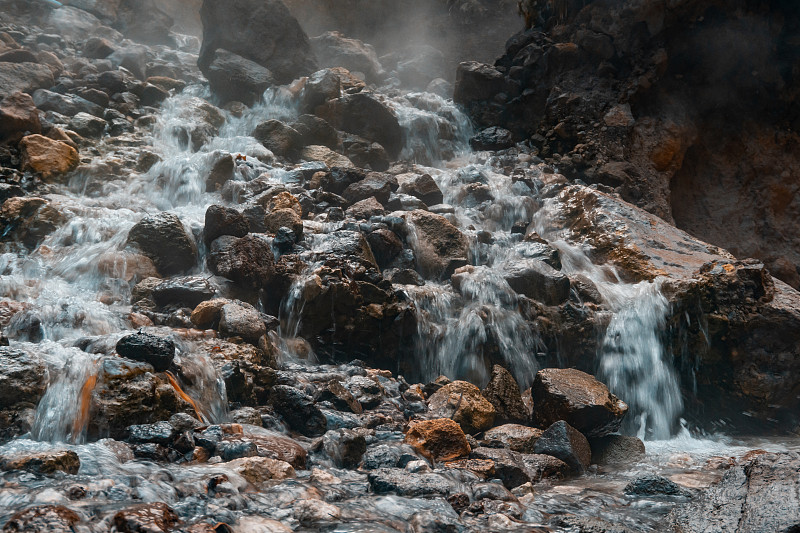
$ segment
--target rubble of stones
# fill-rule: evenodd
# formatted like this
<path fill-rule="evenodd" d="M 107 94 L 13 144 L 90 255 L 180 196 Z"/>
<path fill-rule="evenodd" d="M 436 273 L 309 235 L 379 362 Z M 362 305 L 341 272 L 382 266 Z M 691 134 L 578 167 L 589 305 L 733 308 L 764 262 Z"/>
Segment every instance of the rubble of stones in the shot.
<path fill-rule="evenodd" d="M 404 143 L 396 115 L 381 95 L 342 67 L 321 69 L 301 53 L 299 72 L 308 75 L 287 89 L 302 113 L 293 124 L 270 119 L 251 133 L 262 145 L 255 160 L 223 152 L 208 152 L 207 188 L 238 207 L 210 206 L 203 227 L 189 228 L 172 212 L 146 216 L 130 230 L 121 254 L 130 272 L 132 334 L 114 340 L 113 346 L 84 346 L 104 351 L 87 438 L 107 446 L 121 460 L 210 467 L 206 476 L 177 488 L 191 504 L 173 509 L 164 503 L 129 505 L 102 518 L 119 531 L 228 532 L 242 501 L 237 495 L 252 486 L 276 501 L 271 516 L 250 517 L 253 526 L 288 532 L 282 521 L 309 530 L 339 521 L 374 523 L 384 519 L 348 505 L 366 494 L 429 498 L 429 505 L 408 516 L 415 530 L 513 529 L 528 521 L 607 532 L 613 525 L 566 516 L 546 517 L 529 509 L 538 483 L 550 483 L 643 458 L 643 443 L 617 434 L 628 407 L 593 377 L 578 370 L 542 369 L 524 392 L 506 369 L 496 365 L 486 388 L 442 377 L 430 383 L 413 383 L 381 367 L 407 371 L 418 317 L 401 285 L 424 285 L 427 280 L 458 280 L 470 263 L 468 240 L 447 217 L 453 213 L 433 179 L 410 164 L 396 162 Z M 179 138 L 196 152 L 270 85 L 286 81 L 286 64 L 263 65 L 227 49 L 225 41 L 199 52 L 197 43 L 142 46 L 101 21 L 108 15 L 70 7 L 40 15 L 41 27 L 18 21 L 0 23 L 0 166 L 0 230 L 5 251 L 33 250 L 68 217 L 52 194 L 77 172 L 113 180 L 158 169 L 159 156 L 147 146 L 160 103 L 202 79 L 196 57 L 220 100 L 193 99 Z M 599 295 L 588 279 L 570 279 L 561 272 L 557 251 L 520 227 L 519 238 L 537 249 L 536 262 L 509 275 L 509 284 L 525 298 L 531 315 L 557 338 L 572 330 L 573 357 L 596 353 Z M 0 437 L 4 442 L 29 432 L 34 410 L 47 388 L 46 363 L 38 353 L 0 347 Z M 476 149 L 505 150 L 494 159 L 496 169 L 553 195 L 592 194 L 611 200 L 615 195 L 569 188 L 567 180 L 523 148 L 511 147 L 508 131 L 490 128 L 471 141 Z M 776 291 L 762 267 L 738 264 L 731 270 L 711 265 L 703 275 L 721 287 L 714 297 L 742 289 L 754 294 L 731 296 L 732 307 L 749 298 L 738 320 L 768 307 Z M 188 402 L 171 382 L 201 379 L 192 358 L 208 360 L 224 380 L 232 423 L 210 424 L 202 408 Z M 56 451 L 1 458 L 2 470 L 65 480 L 78 474 L 81 461 L 73 451 Z M 37 506 L 10 517 L 3 530 L 72 531 L 88 518 L 66 505 Z M 14 326 L 15 338 L 35 342 L 42 337 L 34 309 L 10 299 L 0 301 L 0 327 Z M 277 334 L 287 317 L 281 305 L 295 288 L 304 302 L 298 337 L 286 340 Z M 661 479 L 645 479 L 625 490 L 633 497 L 655 494 L 684 500 L 693 496 Z M 88 502 L 109 492 L 77 477 L 68 490 L 70 502 Z M 313 353 L 324 360 L 364 359 L 325 365 L 277 363 L 279 351 L 289 349 L 302 358 Z M 264 175 L 272 167 L 288 172 L 287 185 L 271 185 Z M 470 191 L 478 204 L 492 200 L 478 180 Z M 411 250 L 408 225 L 423 234 L 425 246 Z M 112 151 L 118 156 L 97 168 L 92 159 Z M 32 477 L 10 478 L 7 486 L 20 488 Z M 201 515 L 216 517 L 213 523 L 190 523 Z M 336 232 L 321 231 L 329 223 L 341 224 Z M 693 294 L 700 303 L 709 302 L 709 294 Z M 752 475 L 737 465 L 736 476 Z"/>

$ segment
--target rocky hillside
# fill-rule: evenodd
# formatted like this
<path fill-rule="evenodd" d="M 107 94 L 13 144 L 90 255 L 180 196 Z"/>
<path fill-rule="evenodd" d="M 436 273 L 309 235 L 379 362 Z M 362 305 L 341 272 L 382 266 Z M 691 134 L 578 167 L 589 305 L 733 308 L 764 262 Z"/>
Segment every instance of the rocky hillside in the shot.
<path fill-rule="evenodd" d="M 797 189 L 800 106 L 797 97 L 800 86 L 800 18 L 795 1 L 748 1 L 683 0 L 674 2 L 598 0 L 586 2 L 564 2 L 558 14 L 545 6 L 538 14 L 536 27 L 510 38 L 504 55 L 491 65 L 462 64 L 455 98 L 470 110 L 470 114 L 482 127 L 499 126 L 511 131 L 515 140 L 525 140 L 569 178 L 610 186 L 626 199 L 702 239 L 726 248 L 740 258 L 755 257 L 763 261 L 773 274 L 796 288 L 800 286 L 800 242 L 793 228 L 800 212 Z"/>

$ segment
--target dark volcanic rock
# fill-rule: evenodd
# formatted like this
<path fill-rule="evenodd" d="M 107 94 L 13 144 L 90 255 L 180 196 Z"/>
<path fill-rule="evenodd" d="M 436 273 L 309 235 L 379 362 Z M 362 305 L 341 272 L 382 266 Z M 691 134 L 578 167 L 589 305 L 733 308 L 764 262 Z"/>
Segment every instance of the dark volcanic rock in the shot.
<path fill-rule="evenodd" d="M 205 216 L 204 239 L 207 245 L 211 243 L 220 236 L 227 235 L 235 237 L 243 237 L 249 233 L 249 225 L 245 217 L 235 209 L 217 205 L 212 205 L 207 210 Z"/>
<path fill-rule="evenodd" d="M 155 370 L 160 372 L 169 369 L 175 355 L 175 345 L 171 339 L 140 332 L 123 337 L 116 345 L 116 351 L 123 357 L 130 359 L 147 363 L 153 366 Z"/>
<path fill-rule="evenodd" d="M 262 238 L 251 234 L 241 238 L 230 236 L 223 236 L 213 241 L 207 261 L 209 269 L 216 274 L 227 278 L 250 289 L 259 289 L 271 280 L 275 272 L 274 259 L 271 248 L 268 242 Z"/>
<path fill-rule="evenodd" d="M 371 490 L 377 494 L 395 493 L 400 496 L 412 497 L 427 496 L 446 496 L 452 492 L 456 492 L 458 485 L 442 475 L 433 473 L 422 474 L 410 473 L 400 469 L 381 468 L 370 472 L 367 477 Z"/>
<path fill-rule="evenodd" d="M 0 410 L 0 441 L 4 441 L 24 433 L 30 430 L 30 422 L 26 415 L 26 411 L 32 412 L 43 396 L 47 387 L 47 375 L 45 363 L 37 354 L 3 346 L 0 350 Z"/>
<path fill-rule="evenodd" d="M 397 118 L 389 106 L 380 101 L 378 97 L 369 93 L 358 93 L 346 95 L 328 102 L 317 108 L 316 113 L 337 129 L 363 137 L 371 141 L 375 141 L 385 148 L 390 157 L 397 158 L 403 146 L 403 134 Z"/>
<path fill-rule="evenodd" d="M 522 400 L 518 384 L 509 371 L 499 365 L 495 365 L 492 370 L 492 374 L 489 382 L 482 392 L 483 396 L 493 405 L 497 413 L 496 422 L 501 423 L 516 423 L 525 424 L 530 421 L 530 415 Z"/>
<path fill-rule="evenodd" d="M 158 213 L 160 214 L 146 216 L 129 231 L 128 242 L 136 244 L 147 256 L 151 258 L 162 275 L 169 275 L 182 273 L 194 267 L 197 261 L 197 249 L 194 239 L 184 227 L 181 221 L 176 215 L 169 213 Z"/>
<path fill-rule="evenodd" d="M 511 288 L 518 293 L 548 305 L 558 305 L 566 301 L 570 294 L 570 282 L 568 277 L 543 261 L 535 259 L 527 259 L 505 264 L 505 278 Z"/>
<path fill-rule="evenodd" d="M 260 101 L 266 89 L 273 84 L 273 75 L 268 69 L 252 61 L 223 49 L 219 49 L 214 52 L 213 57 L 205 73 L 209 81 L 209 85 L 214 93 L 222 102 L 237 101 L 250 105 Z"/>
<path fill-rule="evenodd" d="M 686 497 L 691 496 L 691 492 L 684 489 L 672 481 L 661 476 L 649 475 L 636 478 L 625 486 L 624 493 L 629 496 L 636 497 L 669 496 L 681 496 Z"/>
<path fill-rule="evenodd" d="M 592 452 L 592 463 L 600 465 L 622 465 L 634 463 L 644 459 L 646 454 L 646 449 L 644 444 L 638 437 L 619 435 L 608 435 L 603 437 L 589 439 Z"/>
<path fill-rule="evenodd" d="M 291 428 L 307 436 L 315 437 L 323 435 L 326 431 L 327 421 L 324 415 L 315 404 L 313 399 L 299 390 L 285 385 L 278 385 L 272 388 L 270 399 L 275 411 L 283 417 Z"/>
<path fill-rule="evenodd" d="M 609 392 L 607 387 L 590 375 L 575 369 L 552 369 L 543 370 L 537 373 L 532 389 L 534 408 L 534 415 L 540 424 L 545 427 L 558 421 L 563 420 L 586 435 L 592 437 L 598 437 L 617 431 L 628 409 L 627 405 Z"/>
<path fill-rule="evenodd" d="M 591 449 L 585 436 L 564 421 L 559 421 L 547 428 L 537 441 L 534 448 L 535 453 L 553 456 L 567 463 L 574 472 L 583 473 L 591 463 Z"/>
<path fill-rule="evenodd" d="M 213 61 L 215 52 L 221 48 L 258 64 L 271 71 L 277 83 L 287 83 L 298 77 L 309 74 L 317 70 L 313 55 L 307 36 L 281 0 L 233 0 L 223 3 L 212 0 L 204 0 L 201 9 L 201 16 L 203 24 L 203 42 L 198 62 L 202 72 L 207 73 Z"/>
<path fill-rule="evenodd" d="M 475 150 L 500 150 L 514 146 L 513 136 L 511 132 L 505 129 L 497 127 L 491 127 L 483 130 L 469 140 L 470 146 Z"/>
<path fill-rule="evenodd" d="M 674 510 L 668 519 L 672 531 L 679 533 L 698 533 L 710 531 L 735 531 L 739 533 L 773 532 L 790 533 L 798 531 L 800 527 L 800 500 L 798 493 L 800 459 L 796 453 L 783 454 L 762 454 L 743 464 L 730 469 L 719 483 L 709 488 L 693 502 Z"/>

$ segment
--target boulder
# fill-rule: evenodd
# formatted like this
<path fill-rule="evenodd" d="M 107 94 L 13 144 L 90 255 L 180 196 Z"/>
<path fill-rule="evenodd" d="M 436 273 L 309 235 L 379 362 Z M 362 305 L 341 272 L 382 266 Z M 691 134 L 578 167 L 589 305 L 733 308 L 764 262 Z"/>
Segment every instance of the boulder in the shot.
<path fill-rule="evenodd" d="M 328 167 L 351 168 L 355 167 L 352 161 L 345 156 L 340 154 L 325 146 L 315 145 L 310 145 L 303 148 L 300 153 L 300 158 L 309 161 L 323 161 Z"/>
<path fill-rule="evenodd" d="M 41 198 L 28 196 L 26 197 L 14 197 L 6 199 L 0 208 L 0 227 L 7 238 L 12 238 L 32 250 L 38 246 L 46 236 L 50 234 L 65 222 L 66 218 L 56 206 Z"/>
<path fill-rule="evenodd" d="M 327 426 L 327 420 L 312 398 L 299 390 L 285 385 L 277 385 L 271 389 L 270 401 L 276 413 L 282 416 L 287 423 L 292 429 L 310 437 L 324 436 Z"/>
<path fill-rule="evenodd" d="M 91 37 L 84 42 L 83 47 L 83 56 L 92 59 L 103 59 L 109 56 L 115 51 L 115 47 L 113 43 L 107 39 L 100 37 Z"/>
<path fill-rule="evenodd" d="M 388 229 L 378 229 L 368 234 L 366 238 L 377 262 L 380 268 L 385 269 L 403 250 L 403 244 L 397 234 Z"/>
<path fill-rule="evenodd" d="M 159 502 L 157 503 L 144 503 L 129 507 L 117 512 L 113 517 L 112 523 L 117 532 L 122 533 L 138 533 L 142 532 L 155 533 L 167 532 L 173 529 L 174 526 L 180 522 L 178 515 L 165 503 Z"/>
<path fill-rule="evenodd" d="M 294 129 L 301 135 L 303 145 L 320 145 L 335 150 L 339 148 L 341 143 L 338 132 L 329 124 L 323 119 L 314 115 L 306 114 L 301 116 L 290 126 Z M 341 165 L 328 164 L 329 167 Z M 309 160 L 317 160 L 312 158 L 308 157 Z"/>
<path fill-rule="evenodd" d="M 87 113 L 96 117 L 103 117 L 103 108 L 97 104 L 79 96 L 73 95 L 66 95 L 43 89 L 39 89 L 33 93 L 33 98 L 34 102 L 39 109 L 43 111 L 52 111 L 67 116 L 73 116 L 79 113 Z"/>
<path fill-rule="evenodd" d="M 173 341 L 167 338 L 140 332 L 123 337 L 119 340 L 116 346 L 116 351 L 121 356 L 136 361 L 140 361 L 151 365 L 156 371 L 161 372 L 168 370 L 171 365 L 175 355 L 175 346 Z"/>
<path fill-rule="evenodd" d="M 105 131 L 108 124 L 105 120 L 85 112 L 79 112 L 73 116 L 69 123 L 69 128 L 84 137 L 97 138 L 101 137 Z"/>
<path fill-rule="evenodd" d="M 311 113 L 315 113 L 316 108 L 329 100 L 337 99 L 342 96 L 342 82 L 341 77 L 337 69 L 324 69 L 314 73 L 307 79 L 300 96 L 301 100 L 301 108 L 304 112 Z"/>
<path fill-rule="evenodd" d="M 364 138 L 378 143 L 385 148 L 391 158 L 397 158 L 403 146 L 403 133 L 397 118 L 392 109 L 373 94 L 362 92 L 354 94 L 347 94 L 339 98 L 327 101 L 316 109 L 316 114 L 325 120 L 335 128 Z"/>
<path fill-rule="evenodd" d="M 534 405 L 534 415 L 540 424 L 545 427 L 562 420 L 589 437 L 599 437 L 618 431 L 628 409 L 627 405 L 609 392 L 607 387 L 590 375 L 575 369 L 560 369 L 550 368 L 538 372 L 532 387 L 532 393 Z"/>
<path fill-rule="evenodd" d="M 52 180 L 76 169 L 80 161 L 78 153 L 75 149 L 65 143 L 53 140 L 38 134 L 25 136 L 20 142 L 19 147 L 21 155 L 21 168 L 40 174 L 44 180 Z"/>
<path fill-rule="evenodd" d="M 223 49 L 256 63 L 269 70 L 279 84 L 289 83 L 294 79 L 311 73 L 317 70 L 310 44 L 300 25 L 281 0 L 233 0 L 224 4 L 210 0 L 204 0 L 200 12 L 203 25 L 203 39 L 198 62 L 201 70 L 207 76 L 217 50 Z"/>
<path fill-rule="evenodd" d="M 405 442 L 413 447 L 419 453 L 428 458 L 438 462 L 451 461 L 469 455 L 471 448 L 463 431 L 457 423 L 448 418 L 411 422 L 405 436 Z"/>
<path fill-rule="evenodd" d="M 459 230 L 443 217 L 425 211 L 415 210 L 403 216 L 409 224 L 411 233 L 409 237 L 416 255 L 417 269 L 425 278 L 448 279 L 456 269 L 468 264 L 469 248 L 468 240 Z"/>
<path fill-rule="evenodd" d="M 516 292 L 547 305 L 558 305 L 568 300 L 570 295 L 570 282 L 568 277 L 543 261 L 535 259 L 524 259 L 503 264 L 504 277 L 511 288 Z"/>
<path fill-rule="evenodd" d="M 373 83 L 382 81 L 383 69 L 374 48 L 370 45 L 355 39 L 348 38 L 336 31 L 330 31 L 309 40 L 320 67 L 342 67 L 352 72 L 362 73 L 367 81 Z"/>
<path fill-rule="evenodd" d="M 462 63 L 458 66 L 454 91 L 454 102 L 461 104 L 468 104 L 490 99 L 503 90 L 505 83 L 504 75 L 491 66 L 477 62 L 472 61 Z"/>
<path fill-rule="evenodd" d="M 352 204 L 371 198 L 375 198 L 382 205 L 386 204 L 392 191 L 393 187 L 396 187 L 396 181 L 392 175 L 372 172 L 367 174 L 365 178 L 351 184 L 342 192 L 342 196 Z"/>
<path fill-rule="evenodd" d="M 553 456 L 567 463 L 574 473 L 582 473 L 591 465 L 591 450 L 588 441 L 584 435 L 564 421 L 560 421 L 553 424 L 544 431 L 537 441 L 534 447 L 534 453 Z"/>
<path fill-rule="evenodd" d="M 728 470 L 719 483 L 710 487 L 692 502 L 679 507 L 672 511 L 666 521 L 675 533 L 697 533 L 709 531 L 735 531 L 739 533 L 754 533 L 763 531 L 788 532 L 796 531 L 800 520 L 800 503 L 798 495 L 798 468 L 800 461 L 796 453 L 762 454 Z"/>
<path fill-rule="evenodd" d="M 76 530 L 76 526 L 82 521 L 77 513 L 66 507 L 57 505 L 45 505 L 32 507 L 13 514 L 5 524 L 3 530 L 9 532 L 23 531 L 57 533 L 72 533 Z"/>
<path fill-rule="evenodd" d="M 355 468 L 360 464 L 367 447 L 364 435 L 360 432 L 348 429 L 329 430 L 323 437 L 323 448 L 325 452 L 333 461 L 336 466 L 340 468 Z"/>
<path fill-rule="evenodd" d="M 239 238 L 246 236 L 249 232 L 249 224 L 244 216 L 238 211 L 234 209 L 218 205 L 212 205 L 207 210 L 205 215 L 204 236 L 204 241 L 208 245 L 221 236 L 227 235 Z"/>
<path fill-rule="evenodd" d="M 5 62 L 0 64 L 0 98 L 3 99 L 19 92 L 28 93 L 32 93 L 38 89 L 49 88 L 55 84 L 52 71 L 48 66 L 36 63 L 13 63 Z"/>
<path fill-rule="evenodd" d="M 304 228 L 302 219 L 298 213 L 293 209 L 278 209 L 265 215 L 264 220 L 264 227 L 267 232 L 273 234 L 277 234 L 281 228 L 289 228 L 294 234 L 295 241 L 299 241 L 303 235 Z"/>
<path fill-rule="evenodd" d="M 272 279 L 275 273 L 274 257 L 269 243 L 261 237 L 251 234 L 241 238 L 230 236 L 223 236 L 213 241 L 207 261 L 209 269 L 216 274 L 227 278 L 248 289 L 255 290 L 260 289 Z"/>
<path fill-rule="evenodd" d="M 296 130 L 284 123 L 274 119 L 271 119 L 258 125 L 252 133 L 252 136 L 258 140 L 268 149 L 276 155 L 283 157 L 296 158 L 302 149 L 302 137 Z"/>
<path fill-rule="evenodd" d="M 502 150 L 514 146 L 513 136 L 511 132 L 503 128 L 497 127 L 491 127 L 483 130 L 469 140 L 470 146 L 475 150 Z"/>
<path fill-rule="evenodd" d="M 214 151 L 209 156 L 210 170 L 208 175 L 205 180 L 207 192 L 215 192 L 221 189 L 227 182 L 233 178 L 236 165 L 234 158 L 230 153 L 221 151 Z"/>
<path fill-rule="evenodd" d="M 683 488 L 675 482 L 661 476 L 653 475 L 644 475 L 638 477 L 626 485 L 623 491 L 627 496 L 638 498 L 665 496 L 684 497 L 691 497 L 691 492 Z"/>
<path fill-rule="evenodd" d="M 499 445 L 512 451 L 528 454 L 534 453 L 535 443 L 542 434 L 543 430 L 518 424 L 505 424 L 493 428 L 485 432 L 482 440 L 491 446 L 495 446 Z"/>
<path fill-rule="evenodd" d="M 474 449 L 470 457 L 476 459 L 490 460 L 494 462 L 496 476 L 503 481 L 505 487 L 512 489 L 528 483 L 537 483 L 546 478 L 564 478 L 569 474 L 570 470 L 569 466 L 558 458 L 547 455 L 518 453 L 507 449 L 479 447 Z"/>
<path fill-rule="evenodd" d="M 37 109 L 30 95 L 19 92 L 9 95 L 0 101 L 0 143 L 13 143 L 18 141 L 27 134 L 41 134 L 41 125 Z"/>
<path fill-rule="evenodd" d="M 476 386 L 464 381 L 454 381 L 435 392 L 428 400 L 429 408 L 432 414 L 441 418 L 450 418 L 461 426 L 464 432 L 470 434 L 479 432 L 491 428 L 495 420 L 496 412 L 491 403 L 486 400 Z"/>
<path fill-rule="evenodd" d="M 195 326 L 201 329 L 218 328 L 221 309 L 230 301 L 225 299 L 214 299 L 199 303 L 194 309 L 191 315 L 190 319 Z"/>
<path fill-rule="evenodd" d="M 429 206 L 442 204 L 444 200 L 443 193 L 434 179 L 428 174 L 419 175 L 413 174 L 408 176 L 401 176 L 397 178 L 400 183 L 397 192 L 410 195 L 416 197 Z"/>
<path fill-rule="evenodd" d="M 433 497 L 437 496 L 444 497 L 457 492 L 460 485 L 438 473 L 411 473 L 398 469 L 382 469 L 369 471 L 367 478 L 371 491 L 376 494 L 394 493 L 400 496 L 411 498 L 418 497 Z"/>
<path fill-rule="evenodd" d="M 220 309 L 219 327 L 220 333 L 225 336 L 232 337 L 240 337 L 246 341 L 255 344 L 267 331 L 266 325 L 257 310 L 249 304 L 243 303 L 227 303 Z"/>
<path fill-rule="evenodd" d="M 644 444 L 638 437 L 612 434 L 601 437 L 589 439 L 592 452 L 592 463 L 603 466 L 626 465 L 638 462 L 644 459 L 646 455 L 646 449 Z"/>
<path fill-rule="evenodd" d="M 10 471 L 13 470 L 22 470 L 36 474 L 47 475 L 51 475 L 57 472 L 63 472 L 70 475 L 77 475 L 81 464 L 78 456 L 74 451 L 68 450 L 57 451 L 29 454 L 14 454 L 7 456 L 0 456 L 0 470 Z"/>
<path fill-rule="evenodd" d="M 44 395 L 47 387 L 47 374 L 44 360 L 38 355 L 32 352 L 24 351 L 6 346 L 0 346 L 0 409 L 0 441 L 5 441 L 29 431 L 31 422 L 28 418 Z"/>
<path fill-rule="evenodd" d="M 497 414 L 497 422 L 506 422 L 522 424 L 528 423 L 531 418 L 523 402 L 518 384 L 509 371 L 499 365 L 495 365 L 492 370 L 492 374 L 489 382 L 481 394 L 493 405 Z"/>
<path fill-rule="evenodd" d="M 248 105 L 252 105 L 260 101 L 264 93 L 273 83 L 273 75 L 268 69 L 255 62 L 221 48 L 213 52 L 213 57 L 205 73 L 212 91 L 222 102 L 237 101 Z"/>
<path fill-rule="evenodd" d="M 163 212 L 153 215 L 148 215 L 132 227 L 128 235 L 128 242 L 137 245 L 145 255 L 152 259 L 160 273 L 167 276 L 182 273 L 195 267 L 197 260 L 197 248 L 194 238 L 185 228 L 176 214 Z"/>
<path fill-rule="evenodd" d="M 249 482 L 256 485 L 272 480 L 282 480 L 296 477 L 295 469 L 288 463 L 280 460 L 263 457 L 248 457 L 233 460 L 223 464 L 223 467 L 229 468 L 244 478 Z"/>
<path fill-rule="evenodd" d="M 371 217 L 378 216 L 383 216 L 386 212 L 382 204 L 373 196 L 369 198 L 359 201 L 350 206 L 345 212 L 347 216 L 359 220 L 370 220 Z"/>
<path fill-rule="evenodd" d="M 203 276 L 184 276 L 171 278 L 167 280 L 157 280 L 150 288 L 150 297 L 159 308 L 174 307 L 195 307 L 201 302 L 209 300 L 215 296 L 218 288 Z M 151 280 L 145 279 L 142 283 L 146 284 Z M 136 287 L 133 292 L 136 293 Z M 147 297 L 144 293 L 142 296 Z"/>

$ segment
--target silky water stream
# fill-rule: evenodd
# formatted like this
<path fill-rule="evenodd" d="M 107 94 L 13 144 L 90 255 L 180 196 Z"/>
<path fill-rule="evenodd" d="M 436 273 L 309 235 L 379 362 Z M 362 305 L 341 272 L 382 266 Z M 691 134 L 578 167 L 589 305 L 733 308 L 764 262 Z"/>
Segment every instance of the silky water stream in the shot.
<path fill-rule="evenodd" d="M 31 308 L 17 314 L 7 329 L 12 348 L 34 351 L 45 361 L 49 388 L 36 409 L 30 435 L 0 447 L 0 455 L 70 449 L 80 455 L 81 469 L 75 478 L 6 474 L 0 479 L 0 523 L 18 510 L 34 504 L 67 504 L 88 516 L 97 516 L 135 501 L 168 503 L 185 519 L 201 517 L 238 524 L 237 531 L 272 531 L 252 517 L 265 516 L 301 529 L 300 522 L 282 510 L 286 503 L 316 489 L 308 471 L 265 492 L 250 492 L 243 478 L 221 465 L 164 465 L 129 457 L 107 440 L 87 442 L 88 400 L 120 337 L 133 331 L 129 321 L 131 281 L 140 276 L 134 256 L 123 250 L 128 230 L 146 214 L 169 210 L 176 213 L 198 235 L 208 205 L 227 202 L 204 185 L 216 149 L 245 155 L 247 163 L 236 167 L 242 184 L 266 173 L 270 183 L 285 183 L 295 175 L 269 161 L 260 144 L 248 135 L 258 123 L 269 118 L 290 119 L 298 113 L 279 90 L 238 118 L 228 116 L 220 131 L 195 153 L 190 147 L 189 134 L 203 88 L 192 87 L 164 102 L 154 127 L 150 147 L 161 159 L 150 171 L 109 179 L 104 174 L 122 158 L 136 158 L 146 143 L 137 137 L 106 144 L 106 151 L 51 199 L 70 219 L 30 255 L 8 249 L 0 258 L 0 293 Z M 793 445 L 774 441 L 737 443 L 721 437 L 695 438 L 679 422 L 682 409 L 679 382 L 661 338 L 668 306 L 658 283 L 625 284 L 610 267 L 595 265 L 576 247 L 562 239 L 561 228 L 549 227 L 548 200 L 540 197 L 536 183 L 515 180 L 498 170 L 502 165 L 492 155 L 468 152 L 469 123 L 452 103 L 426 93 L 411 93 L 391 100 L 406 135 L 403 158 L 435 178 L 452 210 L 448 217 L 470 238 L 472 267 L 459 275 L 458 291 L 450 284 L 429 280 L 425 286 L 404 288 L 417 307 L 419 332 L 415 340 L 421 379 L 431 380 L 442 374 L 484 385 L 491 369 L 489 359 L 503 363 L 526 389 L 547 357 L 545 344 L 520 311 L 520 298 L 503 276 L 509 267 L 540 252 L 513 229 L 526 224 L 559 251 L 564 273 L 581 273 L 594 281 L 611 316 L 597 355 L 597 375 L 632 408 L 628 432 L 648 439 L 646 460 L 617 471 L 597 471 L 566 483 L 537 485 L 535 503 L 521 518 L 532 525 L 544 521 L 544 513 L 570 513 L 604 517 L 642 531 L 653 530 L 673 502 L 653 500 L 631 501 L 622 497 L 620 487 L 641 473 L 681 476 L 699 486 L 718 476 L 704 465 L 713 456 L 737 456 L 754 447 L 779 450 Z M 421 512 L 451 516 L 454 510 L 442 499 L 368 495 L 364 475 L 320 464 L 339 479 L 336 498 L 346 518 L 325 528 L 331 531 L 408 531 L 410 518 Z M 225 386 L 211 363 L 195 353 L 198 335 L 162 329 L 176 340 L 179 361 L 195 366 L 193 384 L 176 382 L 174 386 L 193 401 L 209 424 L 228 420 Z M 282 355 L 287 371 L 332 372 L 338 367 L 316 365 L 306 352 L 301 360 L 296 348 L 304 282 L 300 277 L 282 307 Z M 210 477 L 225 474 L 230 498 L 219 506 L 205 488 Z M 95 496 L 90 500 L 68 501 L 69 487 L 79 484 Z M 109 531 L 109 517 L 77 530 Z M 317 231 L 335 231 L 336 223 L 318 223 Z M 269 430 L 247 426 L 249 434 L 272 434 Z"/>

